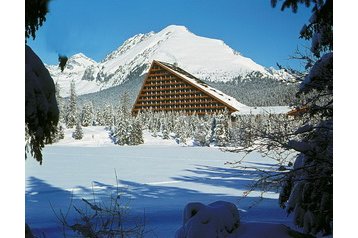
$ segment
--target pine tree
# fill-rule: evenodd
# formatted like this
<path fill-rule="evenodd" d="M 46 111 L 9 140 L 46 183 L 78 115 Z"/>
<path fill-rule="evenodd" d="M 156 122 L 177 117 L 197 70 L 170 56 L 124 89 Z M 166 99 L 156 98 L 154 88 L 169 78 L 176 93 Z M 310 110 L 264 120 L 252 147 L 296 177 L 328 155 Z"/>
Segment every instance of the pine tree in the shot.
<path fill-rule="evenodd" d="M 324 0 L 320 1 L 310 0 L 285 0 L 282 5 L 282 10 L 291 7 L 294 12 L 297 11 L 298 4 L 304 2 L 308 7 L 312 2 L 313 6 L 313 12 L 308 24 L 303 27 L 300 33 L 300 37 L 311 41 L 311 52 L 316 58 L 315 62 L 308 60 L 306 66 L 309 71 L 300 86 L 300 90 L 297 96 L 306 95 L 304 105 L 300 105 L 307 113 L 309 120 L 296 130 L 296 134 L 300 136 L 288 142 L 288 147 L 299 152 L 292 170 L 287 175 L 280 194 L 280 204 L 289 213 L 294 213 L 295 223 L 299 226 L 303 228 L 306 233 L 316 234 L 322 232 L 325 234 L 331 234 L 333 221 L 333 0 Z M 277 4 L 277 0 L 272 0 L 273 7 Z"/>
<path fill-rule="evenodd" d="M 102 113 L 103 123 L 104 126 L 110 127 L 114 125 L 114 123 L 115 123 L 113 106 L 111 104 L 106 104 Z"/>
<path fill-rule="evenodd" d="M 130 108 L 129 110 L 130 100 L 129 94 L 126 90 L 122 96 L 121 94 L 120 101 L 120 107 L 121 113 L 127 116 L 131 115 L 130 114 Z"/>
<path fill-rule="evenodd" d="M 81 113 L 81 125 L 85 127 L 93 125 L 94 119 L 94 111 L 92 102 L 88 102 L 84 104 Z"/>
<path fill-rule="evenodd" d="M 46 15 L 48 12 L 48 6 L 49 0 L 26 0 L 25 3 L 25 39 L 29 38 L 31 36 L 34 40 L 36 36 L 36 32 L 40 26 L 44 25 L 43 24 L 46 20 Z"/>
<path fill-rule="evenodd" d="M 208 142 L 207 137 L 208 134 L 210 130 L 210 125 L 209 127 L 208 123 L 203 120 L 201 120 L 197 125 L 194 132 L 194 142 L 196 145 L 203 146 L 209 146 L 210 143 Z"/>
<path fill-rule="evenodd" d="M 53 80 L 45 66 L 41 60 L 32 50 L 29 46 L 25 45 L 25 127 L 27 132 L 28 138 L 25 148 L 25 151 L 30 152 L 33 157 L 42 164 L 42 149 L 45 143 L 50 141 L 56 131 L 57 124 L 59 119 L 59 111 L 55 95 L 55 88 Z M 29 37 L 35 38 L 37 29 L 45 22 L 48 9 L 48 0 L 34 0 L 32 1 L 25 1 L 25 44 Z"/>
<path fill-rule="evenodd" d="M 77 109 L 77 98 L 75 88 L 75 82 L 73 81 L 71 81 L 70 90 L 70 96 L 69 101 L 67 107 L 65 118 L 66 125 L 68 128 L 72 128 L 75 126 L 76 126 L 78 120 Z"/>
<path fill-rule="evenodd" d="M 73 132 L 72 137 L 77 140 L 81 140 L 83 137 L 83 133 L 82 128 L 80 123 L 79 121 L 76 125 L 75 131 Z"/>
<path fill-rule="evenodd" d="M 63 127 L 59 122 L 57 132 L 57 136 L 58 140 L 64 139 L 64 128 Z"/>
<path fill-rule="evenodd" d="M 94 125 L 99 126 L 104 126 L 104 122 L 102 110 L 98 109 L 94 110 L 97 112 L 95 114 Z"/>
<path fill-rule="evenodd" d="M 142 144 L 144 143 L 143 136 L 142 127 L 140 121 L 136 119 L 132 119 L 131 128 L 131 130 L 129 134 L 129 145 L 137 145 Z"/>
<path fill-rule="evenodd" d="M 215 145 L 218 146 L 226 146 L 228 142 L 229 136 L 228 129 L 227 120 L 224 115 L 220 114 L 222 115 L 217 116 L 216 119 L 216 125 L 213 132 L 213 136 L 212 139 Z"/>

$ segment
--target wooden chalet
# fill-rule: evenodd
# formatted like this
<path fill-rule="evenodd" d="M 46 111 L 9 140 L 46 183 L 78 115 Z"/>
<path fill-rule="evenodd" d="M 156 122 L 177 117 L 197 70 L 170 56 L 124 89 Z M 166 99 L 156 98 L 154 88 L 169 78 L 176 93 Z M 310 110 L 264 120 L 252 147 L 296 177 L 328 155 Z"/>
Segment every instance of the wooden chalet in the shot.
<path fill-rule="evenodd" d="M 226 110 L 230 113 L 241 110 L 239 108 L 245 106 L 237 101 L 236 99 L 225 94 L 220 91 L 213 88 L 182 69 L 175 65 L 158 61 L 153 61 L 131 112 L 136 115 L 139 111 L 145 111 L 149 110 L 156 111 L 182 111 L 188 114 L 192 114 L 195 113 L 199 115 L 219 113 Z"/>

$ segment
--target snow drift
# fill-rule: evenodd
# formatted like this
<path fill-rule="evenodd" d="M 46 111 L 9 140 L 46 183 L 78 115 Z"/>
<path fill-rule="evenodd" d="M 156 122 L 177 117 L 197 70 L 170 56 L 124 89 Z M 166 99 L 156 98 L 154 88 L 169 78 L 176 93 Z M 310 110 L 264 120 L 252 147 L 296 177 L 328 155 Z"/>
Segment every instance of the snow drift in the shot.
<path fill-rule="evenodd" d="M 176 238 L 225 238 L 236 237 L 236 233 L 240 225 L 240 218 L 239 213 L 237 207 L 233 203 L 222 201 L 217 201 L 207 205 L 207 206 L 201 203 L 191 203 L 187 204 L 184 210 L 184 216 L 183 225 L 176 233 Z"/>

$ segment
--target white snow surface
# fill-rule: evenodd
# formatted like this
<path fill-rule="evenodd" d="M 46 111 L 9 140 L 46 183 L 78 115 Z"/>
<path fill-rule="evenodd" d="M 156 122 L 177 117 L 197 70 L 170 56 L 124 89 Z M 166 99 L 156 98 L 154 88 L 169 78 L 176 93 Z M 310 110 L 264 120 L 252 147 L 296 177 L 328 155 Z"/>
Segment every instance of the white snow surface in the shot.
<path fill-rule="evenodd" d="M 266 114 L 287 114 L 290 110 L 291 112 L 292 108 L 288 106 L 276 106 L 258 107 L 252 107 L 246 106 L 244 107 L 240 107 L 239 110 L 240 111 L 234 112 L 230 115 L 232 116 L 241 115 L 245 115 L 249 114 L 253 115 Z"/>
<path fill-rule="evenodd" d="M 148 72 L 150 64 L 154 60 L 166 62 L 171 64 L 175 63 L 198 78 L 204 80 L 225 82 L 239 76 L 244 77 L 253 72 L 259 72 L 268 77 L 275 78 L 279 80 L 291 80 L 292 76 L 282 70 L 276 70 L 272 68 L 266 68 L 256 63 L 251 59 L 243 56 L 239 53 L 228 46 L 222 40 L 214 39 L 198 36 L 192 33 L 184 26 L 171 25 L 156 33 L 152 32 L 145 34 L 138 34 L 125 41 L 120 47 L 109 54 L 101 62 L 97 63 L 82 54 L 78 54 L 70 57 L 70 66 L 66 67 L 63 74 L 57 66 L 48 66 L 51 76 L 65 89 L 61 93 L 62 97 L 68 95 L 69 87 L 69 82 L 74 79 L 78 85 L 77 92 L 79 95 L 96 91 L 118 85 L 126 81 L 128 77 L 132 72 L 140 67 L 144 66 L 145 68 L 142 74 Z"/>
<path fill-rule="evenodd" d="M 177 230 L 175 237 L 178 238 L 224 238 L 237 237 L 237 234 L 240 223 L 240 218 L 238 210 L 235 204 L 229 202 L 221 201 L 217 201 L 207 205 L 197 202 L 187 204 L 184 210 L 184 217 L 183 226 Z"/>
<path fill-rule="evenodd" d="M 82 197 L 92 201 L 94 192 L 97 198 L 108 202 L 108 197 L 117 191 L 117 182 L 124 204 L 128 204 L 132 216 L 141 217 L 145 216 L 147 233 L 145 237 L 174 237 L 176 232 L 183 224 L 183 215 L 184 208 L 188 203 L 197 202 L 208 204 L 218 201 L 224 201 L 235 204 L 239 211 L 241 223 L 237 237 L 268 237 L 267 232 L 257 235 L 262 229 L 267 231 L 271 229 L 276 238 L 285 237 L 282 232 L 278 235 L 280 224 L 292 225 L 291 217 L 287 217 L 285 211 L 279 208 L 277 199 L 279 194 L 275 191 L 270 191 L 264 194 L 262 201 L 252 208 L 249 207 L 262 195 L 259 191 L 254 191 L 246 198 L 239 201 L 248 184 L 258 177 L 255 170 L 243 171 L 225 164 L 225 162 L 239 160 L 242 154 L 224 152 L 216 147 L 195 147 L 190 144 L 186 145 L 177 144 L 174 140 L 163 140 L 157 137 L 153 137 L 147 130 L 144 134 L 144 144 L 137 146 L 119 146 L 112 143 L 107 130 L 103 127 L 83 127 L 84 139 L 77 141 L 70 137 L 74 129 L 66 129 L 64 139 L 57 143 L 50 145 L 46 145 L 43 151 L 44 160 L 41 166 L 32 158 L 28 158 L 25 164 L 26 168 L 26 221 L 37 235 L 41 236 L 43 231 L 49 238 L 63 237 L 61 227 L 52 210 L 66 212 L 71 203 L 77 207 L 83 206 Z M 261 169 L 269 169 L 275 162 L 256 153 L 251 153 L 241 165 L 254 166 Z M 71 209 L 67 218 L 70 222 L 75 219 L 75 211 Z M 116 182 L 115 170 L 117 175 Z"/>

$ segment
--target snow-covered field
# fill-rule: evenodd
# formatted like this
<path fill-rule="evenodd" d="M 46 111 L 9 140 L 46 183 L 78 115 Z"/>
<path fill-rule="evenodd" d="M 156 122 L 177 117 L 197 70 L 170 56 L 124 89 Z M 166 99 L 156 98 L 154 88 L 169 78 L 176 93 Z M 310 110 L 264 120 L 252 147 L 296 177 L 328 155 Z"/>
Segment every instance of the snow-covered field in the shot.
<path fill-rule="evenodd" d="M 71 203 L 80 206 L 82 198 L 93 199 L 93 191 L 97 198 L 106 198 L 117 190 L 116 173 L 120 191 L 125 202 L 129 204 L 131 215 L 141 217 L 145 214 L 147 237 L 174 237 L 175 232 L 182 224 L 182 215 L 185 205 L 190 202 L 199 202 L 207 204 L 220 200 L 232 202 L 239 208 L 242 225 L 240 229 L 241 237 L 253 237 L 251 232 L 261 223 L 260 227 L 264 227 L 269 223 L 292 225 L 291 219 L 278 205 L 278 194 L 274 191 L 264 194 L 264 199 L 254 207 L 249 207 L 259 198 L 260 192 L 252 192 L 247 199 L 239 200 L 248 184 L 257 177 L 256 171 L 241 171 L 224 164 L 225 162 L 239 160 L 240 154 L 224 152 L 214 147 L 199 147 L 179 145 L 173 140 L 164 140 L 152 137 L 148 132 L 144 134 L 145 144 L 137 146 L 119 146 L 112 143 L 104 127 L 83 127 L 84 137 L 81 141 L 75 141 L 71 136 L 71 130 L 66 131 L 65 139 L 55 144 L 46 146 L 43 151 L 44 157 L 43 165 L 39 165 L 34 159 L 29 158 L 26 162 L 26 221 L 38 236 L 44 231 L 46 237 L 63 237 L 60 225 L 56 218 L 52 208 L 57 212 L 61 210 L 65 213 Z M 271 165 L 275 162 L 254 153 L 245 160 L 247 165 L 263 168 Z M 70 221 L 75 213 L 72 209 L 68 217 Z"/>

